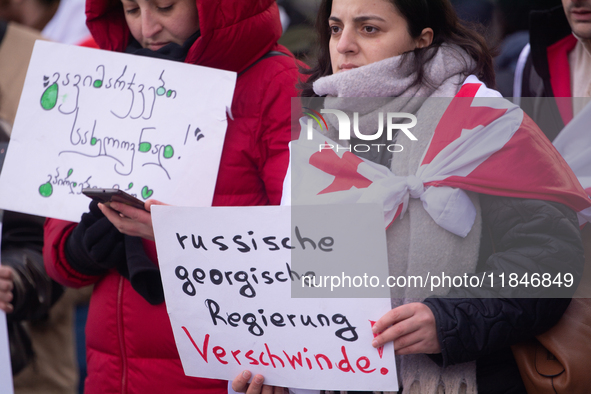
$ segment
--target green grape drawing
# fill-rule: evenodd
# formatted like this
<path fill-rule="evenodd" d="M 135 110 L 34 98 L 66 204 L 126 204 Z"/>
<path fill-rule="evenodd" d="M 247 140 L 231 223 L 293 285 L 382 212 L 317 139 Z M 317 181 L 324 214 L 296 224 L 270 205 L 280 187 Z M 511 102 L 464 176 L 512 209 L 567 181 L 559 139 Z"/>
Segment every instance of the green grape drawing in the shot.
<path fill-rule="evenodd" d="M 164 149 L 164 153 L 163 154 L 164 158 L 168 159 L 172 158 L 174 154 L 174 150 L 172 146 L 171 145 L 167 145 Z"/>
<path fill-rule="evenodd" d="M 42 95 L 40 100 L 42 108 L 46 110 L 50 110 L 54 108 L 57 102 L 59 88 L 57 82 L 47 87 Z"/>
<path fill-rule="evenodd" d="M 141 142 L 139 145 L 139 151 L 143 153 L 148 152 L 149 152 L 152 146 L 150 142 Z"/>
<path fill-rule="evenodd" d="M 40 195 L 44 197 L 49 197 L 52 195 L 53 191 L 53 187 L 49 181 L 45 183 L 41 185 L 40 185 L 38 190 Z"/>
<path fill-rule="evenodd" d="M 153 190 L 148 188 L 148 186 L 144 186 L 141 191 L 141 194 L 144 200 L 147 199 L 153 195 Z"/>

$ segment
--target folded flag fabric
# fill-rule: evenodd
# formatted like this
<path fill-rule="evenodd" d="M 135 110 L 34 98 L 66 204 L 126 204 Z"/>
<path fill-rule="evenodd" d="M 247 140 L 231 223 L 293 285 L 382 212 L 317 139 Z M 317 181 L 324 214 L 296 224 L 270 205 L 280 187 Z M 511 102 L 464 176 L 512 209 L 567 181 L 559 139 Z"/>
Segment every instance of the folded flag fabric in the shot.
<path fill-rule="evenodd" d="M 590 130 L 591 120 L 591 102 L 560 132 L 553 142 L 555 147 L 569 165 L 585 190 L 591 196 L 591 134 Z"/>
<path fill-rule="evenodd" d="M 501 97 L 499 93 L 488 88 L 474 76 L 470 76 L 450 103 L 437 125 L 431 141 L 415 174 L 410 176 L 397 176 L 387 167 L 362 159 L 315 130 L 311 139 L 305 131 L 306 123 L 301 119 L 302 132 L 299 139 L 290 144 L 290 168 L 284 184 L 283 204 L 379 203 L 383 208 L 386 227 L 406 211 L 409 198 L 419 198 L 425 209 L 437 224 L 454 234 L 465 237 L 474 223 L 476 211 L 465 191 L 502 196 L 537 199 L 558 202 L 570 207 L 578 213 L 580 224 L 591 220 L 591 200 L 566 162 L 529 117 L 517 106 Z"/>

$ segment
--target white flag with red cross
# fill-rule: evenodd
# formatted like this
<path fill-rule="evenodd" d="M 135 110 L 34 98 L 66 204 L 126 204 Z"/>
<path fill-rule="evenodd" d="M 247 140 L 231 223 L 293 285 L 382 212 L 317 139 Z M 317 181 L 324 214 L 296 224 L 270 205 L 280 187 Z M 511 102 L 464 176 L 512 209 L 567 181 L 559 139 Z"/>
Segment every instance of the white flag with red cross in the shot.
<path fill-rule="evenodd" d="M 474 76 L 470 76 L 450 103 L 437 125 L 431 141 L 415 174 L 408 176 L 397 176 L 384 166 L 360 158 L 316 131 L 308 139 L 308 133 L 300 132 L 300 138 L 290 144 L 290 168 L 284 185 L 283 204 L 325 204 L 360 202 L 382 204 L 386 227 L 405 212 L 409 198 L 418 198 L 423 202 L 423 206 L 437 224 L 451 232 L 463 237 L 467 235 L 474 222 L 476 211 L 465 191 L 501 196 L 546 200 L 566 204 L 578 213 L 580 224 L 591 220 L 591 200 L 566 162 L 530 118 L 517 106 L 501 97 L 499 93 L 488 88 Z"/>

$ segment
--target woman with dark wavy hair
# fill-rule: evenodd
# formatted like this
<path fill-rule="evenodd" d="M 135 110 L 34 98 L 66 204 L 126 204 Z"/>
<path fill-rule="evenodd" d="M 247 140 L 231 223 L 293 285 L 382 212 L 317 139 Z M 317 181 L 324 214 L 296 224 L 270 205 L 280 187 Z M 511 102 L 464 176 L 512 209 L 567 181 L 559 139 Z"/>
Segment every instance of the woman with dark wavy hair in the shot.
<path fill-rule="evenodd" d="M 448 0 L 323 0 L 316 20 L 319 39 L 318 61 L 308 72 L 308 80 L 300 85 L 303 97 L 324 97 L 324 108 L 351 110 L 341 99 L 352 98 L 388 98 L 384 107 L 357 110 L 359 129 L 373 135 L 379 129 L 371 128 L 378 112 L 412 113 L 419 120 L 412 131 L 418 140 L 406 145 L 401 153 L 364 154 L 368 159 L 388 167 L 396 176 L 407 177 L 416 174 L 445 108 L 438 104 L 457 96 L 467 79 L 494 89 L 495 80 L 491 55 L 482 36 L 461 24 Z M 428 297 L 409 288 L 393 292 L 392 309 L 374 325 L 374 348 L 393 340 L 397 359 L 400 392 L 421 394 L 526 393 L 510 346 L 547 330 L 559 320 L 570 302 L 570 298 L 548 298 L 542 289 L 522 287 L 513 289 L 509 298 L 499 297 L 494 288 L 456 287 Z M 571 208 L 556 202 L 510 197 L 510 193 L 494 190 L 489 194 L 463 190 L 475 208 L 475 222 L 465 236 L 456 235 L 434 220 L 418 198 L 411 198 L 405 215 L 386 230 L 390 275 L 398 277 L 430 272 L 452 276 L 476 272 L 480 275 L 496 275 L 501 272 L 525 274 L 535 272 L 582 272 L 583 252 L 576 214 Z M 233 389 L 255 394 L 261 385 L 247 386 L 245 380 L 238 377 L 234 382 Z M 328 126 L 324 134 L 337 142 L 338 124 L 330 124 L 333 117 L 327 116 Z M 352 148 L 369 138 L 352 137 L 338 142 Z M 538 159 L 528 147 L 520 144 L 516 147 L 522 156 Z M 466 114 L 459 112 L 454 117 L 460 118 Z"/>

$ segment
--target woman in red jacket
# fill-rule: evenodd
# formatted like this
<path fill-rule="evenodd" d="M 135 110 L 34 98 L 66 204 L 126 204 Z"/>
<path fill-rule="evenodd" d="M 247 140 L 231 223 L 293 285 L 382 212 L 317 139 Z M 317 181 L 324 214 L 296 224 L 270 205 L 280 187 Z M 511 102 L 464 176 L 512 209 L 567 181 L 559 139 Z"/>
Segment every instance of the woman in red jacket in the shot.
<path fill-rule="evenodd" d="M 180 0 L 87 0 L 87 24 L 99 47 L 103 49 L 180 61 L 237 72 L 238 76 L 213 202 L 214 206 L 245 206 L 275 204 L 280 202 L 283 179 L 288 165 L 288 143 L 290 139 L 290 98 L 295 96 L 298 71 L 295 60 L 287 50 L 277 44 L 281 29 L 277 6 L 274 0 L 247 1 L 241 0 L 207 1 Z M 88 374 L 85 384 L 85 393 L 206 393 L 227 392 L 227 382 L 189 377 L 184 375 L 163 299 L 149 213 L 125 207 L 115 207 L 128 217 L 122 217 L 105 207 L 91 204 L 90 212 L 84 214 L 79 224 L 51 219 L 46 222 L 44 255 L 47 272 L 62 284 L 74 287 L 95 284 L 86 327 Z"/>

